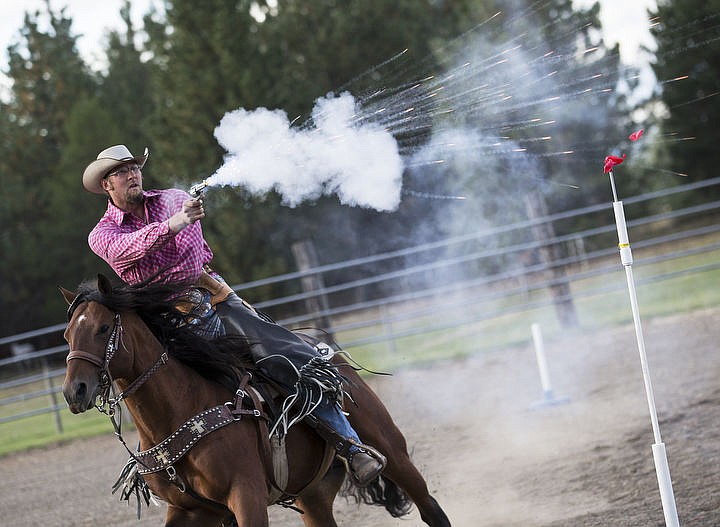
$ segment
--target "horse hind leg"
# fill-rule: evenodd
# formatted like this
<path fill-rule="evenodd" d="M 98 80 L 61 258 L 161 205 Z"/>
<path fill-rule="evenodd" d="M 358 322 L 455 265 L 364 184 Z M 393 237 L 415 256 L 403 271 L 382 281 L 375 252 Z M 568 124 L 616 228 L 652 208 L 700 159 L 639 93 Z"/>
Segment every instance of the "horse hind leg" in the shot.
<path fill-rule="evenodd" d="M 340 489 L 345 478 L 345 468 L 343 464 L 336 460 L 323 478 L 313 485 L 303 490 L 296 501 L 296 505 L 305 513 L 302 516 L 305 527 L 337 527 L 333 512 L 333 503 L 337 494 Z"/>
<path fill-rule="evenodd" d="M 423 522 L 432 527 L 451 527 L 449 519 L 434 497 L 430 494 L 424 479 L 412 462 L 406 452 L 400 452 L 396 449 L 381 447 L 389 462 L 380 478 L 364 489 L 356 490 L 363 500 L 367 502 L 380 502 L 393 517 L 401 517 L 408 513 L 413 502 L 417 508 Z"/>
<path fill-rule="evenodd" d="M 417 507 L 424 522 L 431 527 L 450 527 L 450 521 L 436 500 L 430 494 L 424 479 L 410 459 L 405 438 L 396 425 L 381 400 L 353 370 L 342 369 L 343 373 L 349 378 L 352 393 L 357 407 L 351 405 L 349 419 L 362 441 L 376 448 L 387 457 L 387 465 L 380 479 L 388 479 L 405 492 Z M 402 503 L 400 495 L 390 499 L 391 508 L 386 505 L 389 513 L 394 514 L 392 507 L 395 500 L 395 512 L 402 514 Z M 381 487 L 386 483 L 381 481 L 374 484 L 382 486 L 373 490 L 386 496 L 393 491 L 392 486 Z M 361 490 L 361 494 L 369 494 Z"/>

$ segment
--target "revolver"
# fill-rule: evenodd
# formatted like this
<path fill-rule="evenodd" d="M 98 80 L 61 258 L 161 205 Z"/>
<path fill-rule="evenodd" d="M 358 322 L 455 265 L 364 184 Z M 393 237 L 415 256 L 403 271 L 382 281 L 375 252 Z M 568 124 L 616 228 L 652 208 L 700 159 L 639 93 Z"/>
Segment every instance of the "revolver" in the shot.
<path fill-rule="evenodd" d="M 189 193 L 193 198 L 202 200 L 204 190 L 209 184 L 207 179 L 201 182 L 191 186 Z"/>

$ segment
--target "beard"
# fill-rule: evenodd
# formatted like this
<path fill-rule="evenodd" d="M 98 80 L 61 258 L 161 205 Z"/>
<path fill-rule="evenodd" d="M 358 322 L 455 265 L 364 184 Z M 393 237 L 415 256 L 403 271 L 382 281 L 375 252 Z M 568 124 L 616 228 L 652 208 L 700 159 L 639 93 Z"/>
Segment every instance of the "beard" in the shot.
<path fill-rule="evenodd" d="M 136 204 L 144 202 L 144 197 L 142 189 L 139 185 L 135 187 L 132 187 L 127 190 L 126 195 L 126 201 L 131 204 Z"/>

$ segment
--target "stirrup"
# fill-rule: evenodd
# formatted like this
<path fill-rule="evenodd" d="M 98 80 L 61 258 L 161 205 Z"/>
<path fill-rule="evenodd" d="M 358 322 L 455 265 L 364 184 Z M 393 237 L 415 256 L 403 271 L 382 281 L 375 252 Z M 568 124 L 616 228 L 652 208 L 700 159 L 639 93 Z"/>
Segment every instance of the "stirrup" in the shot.
<path fill-rule="evenodd" d="M 387 461 L 385 457 L 378 451 L 372 447 L 363 444 L 359 444 L 353 440 L 349 439 L 352 445 L 356 447 L 355 451 L 349 452 L 343 460 L 347 466 L 348 471 L 355 484 L 361 487 L 367 486 L 379 476 L 386 467 Z M 353 465 L 354 459 L 359 454 L 363 454 L 376 464 L 372 471 L 359 477 Z"/>

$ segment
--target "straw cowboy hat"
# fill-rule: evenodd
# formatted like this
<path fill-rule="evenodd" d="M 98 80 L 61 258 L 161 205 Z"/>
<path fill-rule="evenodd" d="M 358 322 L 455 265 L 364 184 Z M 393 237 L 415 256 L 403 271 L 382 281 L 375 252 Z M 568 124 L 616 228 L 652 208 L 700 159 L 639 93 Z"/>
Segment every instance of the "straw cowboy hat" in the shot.
<path fill-rule="evenodd" d="M 133 156 L 129 150 L 125 145 L 116 145 L 106 149 L 99 153 L 95 161 L 91 162 L 86 168 L 83 174 L 83 186 L 90 192 L 98 194 L 105 194 L 101 181 L 112 169 L 127 163 L 134 161 L 142 168 L 146 162 L 149 155 L 148 149 L 146 147 L 143 156 Z"/>

